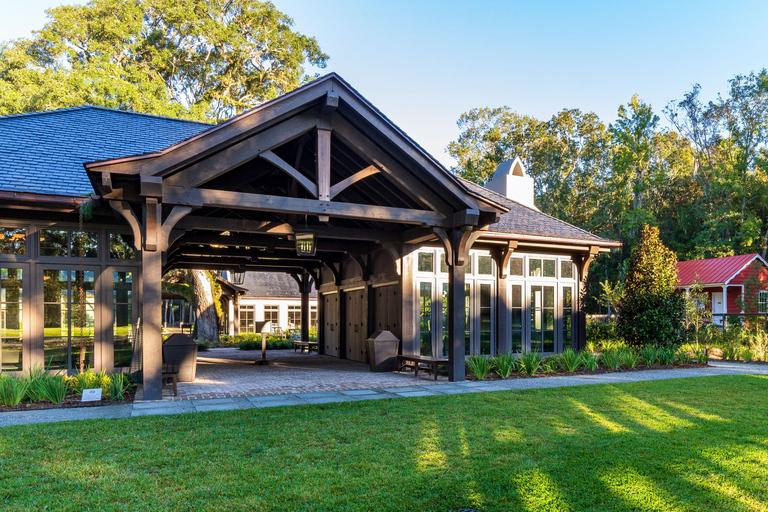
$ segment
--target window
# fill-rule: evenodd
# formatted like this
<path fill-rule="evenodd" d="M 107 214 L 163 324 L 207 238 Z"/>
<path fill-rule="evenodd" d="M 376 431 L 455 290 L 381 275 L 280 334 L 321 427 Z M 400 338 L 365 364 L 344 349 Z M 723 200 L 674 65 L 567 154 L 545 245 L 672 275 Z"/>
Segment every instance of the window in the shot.
<path fill-rule="evenodd" d="M 553 278 L 556 277 L 555 270 L 556 269 L 555 260 L 544 259 L 543 262 L 543 277 L 549 277 Z"/>
<path fill-rule="evenodd" d="M 311 305 L 310 308 L 310 329 L 314 329 L 317 328 L 318 316 L 318 310 L 316 305 Z"/>
<path fill-rule="evenodd" d="M 114 314 L 113 325 L 114 355 L 114 367 L 129 367 L 131 363 L 132 353 L 132 272 L 128 271 L 119 272 L 115 271 L 113 274 L 113 302 Z"/>
<path fill-rule="evenodd" d="M 758 301 L 759 311 L 761 313 L 768 313 L 768 291 L 759 291 Z"/>
<path fill-rule="evenodd" d="M 109 233 L 109 255 L 110 259 L 129 260 L 135 260 L 135 251 L 133 245 L 134 238 L 133 235 L 114 233 Z"/>
<path fill-rule="evenodd" d="M 479 286 L 479 312 L 480 334 L 480 353 L 486 355 L 491 355 L 492 326 L 491 285 L 487 283 L 481 283 Z"/>
<path fill-rule="evenodd" d="M 441 267 L 440 272 L 444 273 L 448 273 L 448 266 L 445 258 L 445 254 L 441 254 L 440 259 L 440 265 Z M 467 261 L 465 267 L 465 274 L 471 274 L 471 261 L 472 259 L 470 255 Z"/>
<path fill-rule="evenodd" d="M 427 272 L 431 273 L 434 272 L 434 254 L 426 252 L 418 252 L 418 272 Z"/>
<path fill-rule="evenodd" d="M 98 257 L 98 233 L 49 229 L 40 229 L 40 256 L 95 258 Z"/>
<path fill-rule="evenodd" d="M 432 284 L 428 282 L 421 282 L 419 285 L 419 321 L 420 343 L 420 354 L 423 356 L 432 356 L 432 338 L 431 334 L 432 318 Z"/>
<path fill-rule="evenodd" d="M 16 228 L 0 227 L 0 254 L 21 255 L 26 255 L 26 229 L 22 228 Z"/>
<path fill-rule="evenodd" d="M 301 328 L 301 306 L 289 305 L 288 308 L 288 328 Z"/>
<path fill-rule="evenodd" d="M 509 274 L 512 276 L 523 276 L 523 258 L 510 258 L 510 267 Z"/>
<path fill-rule="evenodd" d="M 264 305 L 264 320 L 271 323 L 271 328 L 274 329 L 279 327 L 279 305 Z"/>
<path fill-rule="evenodd" d="M 531 308 L 530 345 L 531 351 L 544 352 L 554 352 L 554 348 L 555 328 L 554 324 L 555 314 L 555 286 L 531 286 Z"/>
<path fill-rule="evenodd" d="M 564 286 L 562 289 L 562 341 L 563 349 L 570 347 L 572 342 L 572 324 L 573 302 L 573 290 L 572 286 Z"/>
<path fill-rule="evenodd" d="M 239 311 L 240 333 L 251 333 L 255 332 L 255 305 L 244 305 L 240 304 Z"/>
<path fill-rule="evenodd" d="M 561 269 L 560 275 L 562 279 L 573 279 L 573 263 L 569 260 L 564 260 L 560 261 Z"/>
<path fill-rule="evenodd" d="M 550 277 L 548 278 L 556 277 L 555 272 L 556 267 L 554 259 L 547 259 L 531 258 L 529 261 L 529 277 Z"/>
<path fill-rule="evenodd" d="M 23 338 L 22 331 L 23 327 L 22 320 L 22 299 L 23 277 L 21 269 L 9 268 L 1 268 L 0 273 L 0 334 L 0 373 L 4 371 L 22 371 L 22 342 Z"/>
<path fill-rule="evenodd" d="M 94 366 L 94 293 L 95 271 L 53 270 L 46 268 L 43 272 L 44 304 L 44 356 L 46 368 L 54 370 L 65 369 L 70 371 L 81 370 Z"/>
<path fill-rule="evenodd" d="M 492 270 L 492 258 L 489 256 L 484 256 L 480 255 L 482 256 L 478 256 L 478 274 L 483 275 L 492 275 L 493 271 Z"/>
<path fill-rule="evenodd" d="M 523 317 L 522 298 L 522 285 L 516 284 L 511 285 L 511 300 L 510 304 L 511 314 L 511 351 L 517 353 L 522 352 L 522 344 L 523 328 L 522 321 Z"/>

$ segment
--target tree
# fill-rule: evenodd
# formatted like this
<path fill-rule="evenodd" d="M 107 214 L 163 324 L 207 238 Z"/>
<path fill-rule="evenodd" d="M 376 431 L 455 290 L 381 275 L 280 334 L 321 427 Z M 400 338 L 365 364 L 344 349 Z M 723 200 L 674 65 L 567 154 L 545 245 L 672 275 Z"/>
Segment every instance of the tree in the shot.
<path fill-rule="evenodd" d="M 47 11 L 50 21 L 30 38 L 9 43 L 0 48 L 0 114 L 27 112 L 87 104 L 202 120 L 222 120 L 289 91 L 310 79 L 303 71 L 306 63 L 324 68 L 328 57 L 320 49 L 316 40 L 291 30 L 292 19 L 276 9 L 272 3 L 252 0 L 93 0 L 84 6 L 61 6 Z"/>
<path fill-rule="evenodd" d="M 686 337 L 684 296 L 674 288 L 678 280 L 675 254 L 663 245 L 659 237 L 659 229 L 644 224 L 641 231 L 640 240 L 630 256 L 624 295 L 618 306 L 617 328 L 620 335 L 632 346 L 654 345 L 658 347 L 675 348 L 684 342 Z"/>
<path fill-rule="evenodd" d="M 708 333 L 702 331 L 704 324 L 712 319 L 712 310 L 707 308 L 710 304 L 709 295 L 703 291 L 703 284 L 697 274 L 693 283 L 690 288 L 686 290 L 685 297 L 685 322 L 690 335 L 695 339 L 697 352 L 701 341 L 706 345 L 705 341 L 709 337 Z"/>
<path fill-rule="evenodd" d="M 283 94 L 310 80 L 304 69 L 306 64 L 324 68 L 329 57 L 322 52 L 316 40 L 292 30 L 293 20 L 268 1 L 246 0 L 92 0 L 86 5 L 62 6 L 48 10 L 49 22 L 31 37 L 0 45 L 0 115 L 46 110 L 89 104 L 146 113 L 206 121 L 219 121 Z M 197 314 L 195 331 L 198 339 L 211 341 L 218 338 L 216 298 L 209 273 L 193 271 L 191 275 L 193 305 Z"/>

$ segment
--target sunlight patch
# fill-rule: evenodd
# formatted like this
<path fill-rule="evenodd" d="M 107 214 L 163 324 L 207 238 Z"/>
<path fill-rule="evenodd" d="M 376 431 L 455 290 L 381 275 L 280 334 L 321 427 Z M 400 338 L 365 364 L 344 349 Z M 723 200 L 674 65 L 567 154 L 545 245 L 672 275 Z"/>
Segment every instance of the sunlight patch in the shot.
<path fill-rule="evenodd" d="M 631 432 L 631 430 L 619 424 L 608 419 L 606 416 L 591 410 L 585 405 L 569 397 L 568 401 L 582 412 L 595 423 L 614 433 L 624 433 Z"/>

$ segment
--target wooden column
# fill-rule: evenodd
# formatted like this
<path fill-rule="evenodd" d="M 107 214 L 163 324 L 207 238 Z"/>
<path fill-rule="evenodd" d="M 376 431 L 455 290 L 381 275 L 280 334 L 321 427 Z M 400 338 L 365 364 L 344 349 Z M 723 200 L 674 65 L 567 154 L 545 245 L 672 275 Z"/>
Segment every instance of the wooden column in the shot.
<path fill-rule="evenodd" d="M 461 230 L 455 229 L 449 233 L 452 254 L 446 254 L 446 260 L 449 264 L 448 316 L 448 347 L 449 369 L 449 381 L 456 382 L 465 380 L 465 334 L 466 330 L 465 313 L 465 258 L 460 249 L 462 234 Z"/>
<path fill-rule="evenodd" d="M 507 245 L 504 249 L 494 252 L 493 255 L 497 265 L 497 295 L 496 308 L 497 344 L 498 350 L 496 355 L 505 354 L 511 352 L 512 348 L 511 338 L 512 334 L 510 322 L 510 308 L 508 286 L 509 260 L 517 245 L 517 241 L 509 241 Z"/>
<path fill-rule="evenodd" d="M 318 128 L 317 131 L 317 175 L 318 201 L 330 201 L 330 183 L 331 153 L 331 130 Z M 318 218 L 321 222 L 327 222 L 330 217 L 323 215 L 319 215 Z"/>
<path fill-rule="evenodd" d="M 161 289 L 162 269 L 162 251 L 158 250 L 157 244 L 160 232 L 161 206 L 156 199 L 148 198 L 143 207 L 143 229 L 144 249 L 142 253 L 142 278 L 143 284 L 142 309 L 143 347 L 142 353 L 143 375 L 143 391 L 145 400 L 162 400 L 162 337 L 161 333 L 162 317 L 162 293 Z"/>
<path fill-rule="evenodd" d="M 240 334 L 240 321 L 239 317 L 240 311 L 240 294 L 235 294 L 233 308 L 233 336 L 236 336 Z"/>
<path fill-rule="evenodd" d="M 399 258 L 401 266 L 401 309 L 400 313 L 401 317 L 401 354 L 406 355 L 419 355 L 418 311 L 418 297 L 415 293 L 415 283 L 414 260 L 417 247 L 411 244 L 402 246 L 402 256 Z"/>
<path fill-rule="evenodd" d="M 320 282 L 316 282 L 314 286 L 318 289 L 317 296 L 318 318 L 317 328 L 318 336 L 318 355 L 325 355 L 325 316 L 327 313 L 325 309 L 325 297 L 319 293 Z M 319 270 L 315 275 L 322 275 Z"/>
<path fill-rule="evenodd" d="M 576 321 L 576 339 L 572 341 L 572 347 L 576 352 L 584 349 L 586 345 L 586 314 L 587 291 L 586 286 L 589 267 L 594 259 L 599 253 L 599 248 L 593 245 L 590 249 L 589 255 L 583 255 L 578 267 L 579 271 L 578 292 L 578 309 Z"/>
<path fill-rule="evenodd" d="M 309 296 L 311 287 L 311 283 L 309 275 L 305 270 L 301 276 L 300 283 L 301 305 L 301 341 L 309 341 L 309 331 L 310 327 L 309 323 L 310 317 L 310 313 Z"/>

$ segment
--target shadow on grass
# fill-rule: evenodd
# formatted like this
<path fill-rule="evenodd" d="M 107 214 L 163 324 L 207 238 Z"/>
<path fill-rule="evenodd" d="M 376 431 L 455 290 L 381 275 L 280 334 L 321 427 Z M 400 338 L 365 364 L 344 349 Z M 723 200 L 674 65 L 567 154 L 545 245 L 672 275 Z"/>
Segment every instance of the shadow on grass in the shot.
<path fill-rule="evenodd" d="M 9 509 L 66 508 L 182 510 L 455 510 L 463 507 L 490 510 L 764 510 L 768 497 L 768 448 L 764 418 L 768 410 L 768 377 L 737 376 L 390 400 L 171 416 L 3 428 L 0 443 L 0 504 Z"/>

